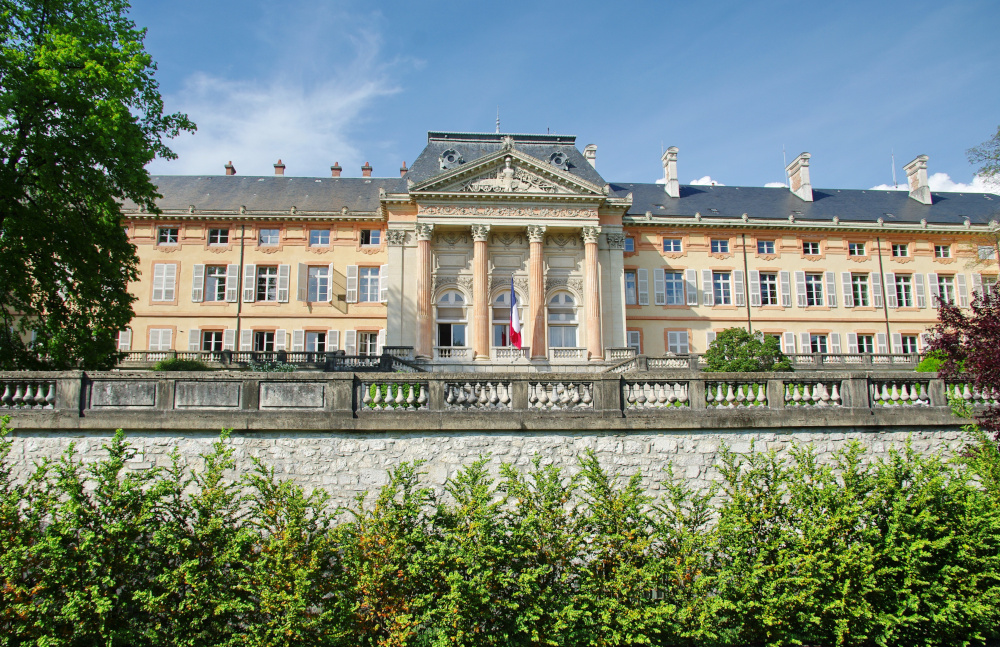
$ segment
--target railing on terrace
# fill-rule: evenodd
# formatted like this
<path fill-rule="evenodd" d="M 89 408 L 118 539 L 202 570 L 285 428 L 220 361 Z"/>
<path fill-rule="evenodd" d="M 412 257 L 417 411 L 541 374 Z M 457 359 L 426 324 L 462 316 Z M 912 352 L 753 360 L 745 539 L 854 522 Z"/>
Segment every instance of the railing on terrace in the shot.
<path fill-rule="evenodd" d="M 118 369 L 149 369 L 162 360 L 174 358 L 199 361 L 211 368 L 246 369 L 255 364 L 288 364 L 299 368 L 337 372 L 380 371 L 393 371 L 414 372 L 423 370 L 413 362 L 413 347 L 384 347 L 382 355 L 346 355 L 341 352 L 291 351 L 129 351 L 118 365 Z"/>
<path fill-rule="evenodd" d="M 921 360 L 920 354 L 838 353 L 798 353 L 787 355 L 794 370 L 844 370 L 856 369 L 903 370 L 912 371 Z M 636 371 L 671 369 L 688 369 L 699 370 L 704 369 L 707 364 L 703 354 L 672 354 L 657 357 L 640 355 L 625 356 L 617 363 L 608 367 L 606 372 L 621 373 Z M 609 352 L 608 359 L 614 361 L 620 357 L 610 355 L 610 351 L 619 349 L 605 349 Z"/>

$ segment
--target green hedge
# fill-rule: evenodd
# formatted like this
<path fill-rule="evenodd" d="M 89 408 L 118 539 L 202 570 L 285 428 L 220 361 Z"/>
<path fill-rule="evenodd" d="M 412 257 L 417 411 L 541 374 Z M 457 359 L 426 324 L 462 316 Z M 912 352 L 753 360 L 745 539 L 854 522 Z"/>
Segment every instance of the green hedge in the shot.
<path fill-rule="evenodd" d="M 717 489 L 699 493 L 668 471 L 658 499 L 645 496 L 638 477 L 616 478 L 587 453 L 572 476 L 538 460 L 526 473 L 504 464 L 497 480 L 490 477 L 485 456 L 456 475 L 439 498 L 421 480 L 419 465 L 400 464 L 380 491 L 345 510 L 333 510 L 324 491 L 305 492 L 261 463 L 235 483 L 228 478 L 236 462 L 226 433 L 192 471 L 175 450 L 171 466 L 142 472 L 126 468 L 131 449 L 120 431 L 107 446 L 107 459 L 82 465 L 73 453 L 37 466 L 27 484 L 13 482 L 9 441 L 0 446 L 0 645 L 334 645 L 338 646 L 549 645 L 967 645 L 997 637 L 1000 614 L 1000 464 L 995 446 L 984 443 L 960 465 L 918 456 L 907 447 L 871 464 L 857 445 L 848 445 L 825 467 L 810 447 L 795 448 L 787 462 L 762 451 L 739 456 L 723 450 Z"/>

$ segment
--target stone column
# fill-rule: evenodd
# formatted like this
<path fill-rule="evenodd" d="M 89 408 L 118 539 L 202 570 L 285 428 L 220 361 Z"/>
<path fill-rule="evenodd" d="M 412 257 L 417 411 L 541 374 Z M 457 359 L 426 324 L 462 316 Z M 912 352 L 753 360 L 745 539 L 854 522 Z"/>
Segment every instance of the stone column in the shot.
<path fill-rule="evenodd" d="M 417 260 L 417 341 L 415 351 L 417 357 L 428 359 L 433 357 L 433 307 L 431 241 L 434 226 L 430 224 L 416 224 L 417 244 L 418 249 Z"/>
<path fill-rule="evenodd" d="M 529 320 L 531 324 L 531 337 L 530 341 L 531 359 L 547 359 L 546 344 L 544 286 L 543 253 L 543 241 L 546 227 L 542 225 L 531 225 L 526 228 L 529 240 Z"/>
<path fill-rule="evenodd" d="M 406 329 L 403 316 L 404 306 L 404 289 L 403 284 L 405 273 L 405 245 L 408 231 L 402 229 L 389 228 L 385 233 L 388 249 L 388 274 L 389 286 L 387 304 L 387 336 L 386 345 L 395 346 L 413 345 L 413 341 L 406 342 Z"/>
<path fill-rule="evenodd" d="M 604 225 L 602 229 L 607 249 L 599 250 L 601 278 L 602 318 L 604 336 L 604 347 L 624 347 L 626 343 L 626 307 L 624 295 L 624 248 L 625 236 L 620 226 Z"/>
<path fill-rule="evenodd" d="M 476 224 L 471 226 L 471 231 L 474 242 L 473 259 L 473 291 L 472 326 L 471 337 L 474 359 L 482 361 L 490 360 L 489 343 L 489 305 L 487 241 L 491 225 L 485 224 Z"/>
<path fill-rule="evenodd" d="M 601 323 L 600 290 L 597 256 L 600 227 L 596 226 L 582 227 L 582 235 L 585 249 L 584 266 L 584 306 L 587 341 L 586 346 L 590 360 L 603 360 L 603 355 Z"/>

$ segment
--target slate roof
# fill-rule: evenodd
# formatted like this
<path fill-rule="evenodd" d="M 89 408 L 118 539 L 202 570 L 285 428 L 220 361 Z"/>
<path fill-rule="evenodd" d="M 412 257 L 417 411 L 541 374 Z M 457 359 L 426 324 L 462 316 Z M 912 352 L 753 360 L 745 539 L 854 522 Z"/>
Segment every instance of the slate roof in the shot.
<path fill-rule="evenodd" d="M 460 153 L 466 165 L 482 157 L 502 149 L 504 137 L 513 137 L 514 147 L 521 152 L 537 159 L 547 165 L 553 152 L 560 151 L 566 155 L 569 173 L 586 181 L 603 187 L 607 183 L 576 147 L 575 136 L 554 134 L 548 135 L 476 133 L 429 132 L 427 145 L 413 163 L 405 177 L 415 183 L 419 183 L 444 172 L 440 165 L 440 155 L 447 150 L 454 149 Z"/>
<path fill-rule="evenodd" d="M 198 212 L 215 211 L 237 211 L 243 205 L 251 212 L 287 212 L 294 206 L 300 212 L 339 212 L 344 206 L 353 212 L 374 212 L 379 210 L 379 189 L 384 188 L 387 193 L 406 192 L 406 181 L 400 178 L 324 178 L 277 176 L 187 176 L 153 175 L 152 181 L 164 197 L 156 202 L 165 211 L 187 210 L 192 204 Z M 124 205 L 124 210 L 135 210 L 135 205 L 129 202 Z"/>
<path fill-rule="evenodd" d="M 698 212 L 706 221 L 715 218 L 739 218 L 746 212 L 750 218 L 765 220 L 785 220 L 794 212 L 796 221 L 831 221 L 835 215 L 843 222 L 874 222 L 881 216 L 886 223 L 918 223 L 923 219 L 935 224 L 962 224 L 967 217 L 974 224 L 987 224 L 992 220 L 1000 220 L 1000 195 L 975 193 L 932 193 L 932 205 L 924 205 L 910 198 L 907 191 L 831 189 L 813 189 L 813 202 L 803 201 L 786 188 L 695 185 L 681 185 L 679 198 L 672 198 L 666 195 L 662 184 L 636 183 L 611 183 L 611 195 L 617 197 L 633 196 L 628 215 L 643 216 L 648 210 L 655 216 L 676 216 L 691 217 Z"/>

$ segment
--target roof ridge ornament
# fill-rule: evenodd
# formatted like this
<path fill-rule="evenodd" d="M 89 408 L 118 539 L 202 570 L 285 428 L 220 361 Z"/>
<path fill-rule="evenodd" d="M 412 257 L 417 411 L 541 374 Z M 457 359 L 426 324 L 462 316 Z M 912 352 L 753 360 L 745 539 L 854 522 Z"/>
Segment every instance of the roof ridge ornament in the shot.
<path fill-rule="evenodd" d="M 505 135 L 502 140 L 502 150 L 506 151 L 514 149 L 514 138 L 510 135 Z"/>

